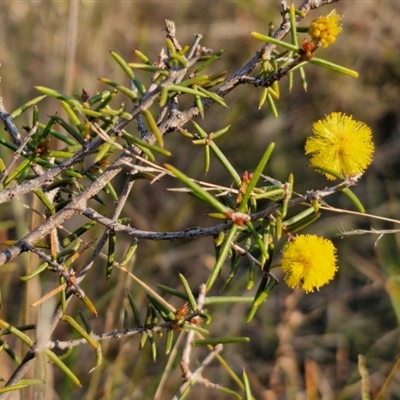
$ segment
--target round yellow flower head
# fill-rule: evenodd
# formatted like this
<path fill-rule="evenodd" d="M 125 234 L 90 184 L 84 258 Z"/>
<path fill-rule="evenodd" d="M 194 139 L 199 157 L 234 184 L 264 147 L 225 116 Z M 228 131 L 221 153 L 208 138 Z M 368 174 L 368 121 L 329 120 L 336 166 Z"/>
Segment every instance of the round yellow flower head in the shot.
<path fill-rule="evenodd" d="M 353 120 L 352 117 L 341 113 L 334 112 L 326 116 L 324 120 L 320 120 L 313 124 L 313 135 L 307 138 L 305 146 L 305 154 L 312 156 L 310 161 L 312 166 L 317 167 L 335 172 L 346 177 L 357 175 L 364 172 L 371 162 L 374 149 L 371 129 L 365 124 L 361 122 Z M 336 178 L 328 173 L 324 173 L 327 178 L 332 180 Z"/>
<path fill-rule="evenodd" d="M 340 22 L 341 17 L 334 10 L 327 16 L 321 16 L 316 19 L 312 22 L 308 32 L 312 39 L 317 45 L 319 42 L 324 49 L 335 42 L 337 37 L 342 30 Z"/>
<path fill-rule="evenodd" d="M 283 251 L 281 265 L 281 267 L 285 275 L 284 279 L 287 285 L 293 289 L 299 286 L 307 293 L 313 291 L 326 284 L 332 280 L 338 268 L 336 264 L 336 250 L 333 244 L 330 240 L 314 235 L 298 235 L 289 243 Z"/>

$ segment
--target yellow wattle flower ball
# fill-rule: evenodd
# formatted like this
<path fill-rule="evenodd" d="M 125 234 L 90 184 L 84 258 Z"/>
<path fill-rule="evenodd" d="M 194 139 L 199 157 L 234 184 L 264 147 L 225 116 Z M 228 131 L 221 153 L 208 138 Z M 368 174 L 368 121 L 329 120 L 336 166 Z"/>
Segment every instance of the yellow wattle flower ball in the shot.
<path fill-rule="evenodd" d="M 321 16 L 316 19 L 312 22 L 310 27 L 308 33 L 311 37 L 313 42 L 317 44 L 320 43 L 323 48 L 327 47 L 335 42 L 337 37 L 342 30 L 340 22 L 341 17 L 334 10 L 327 16 Z"/>
<path fill-rule="evenodd" d="M 305 155 L 311 155 L 310 162 L 312 166 L 332 171 L 344 176 L 349 177 L 363 173 L 372 161 L 372 157 L 374 150 L 374 145 L 372 141 L 372 132 L 370 128 L 362 122 L 353 120 L 352 117 L 341 113 L 333 112 L 317 122 L 313 124 L 313 135 L 307 138 L 305 146 Z M 336 178 L 328 173 L 324 173 L 327 178 L 332 180 Z"/>
<path fill-rule="evenodd" d="M 332 280 L 338 268 L 336 264 L 336 250 L 333 244 L 330 240 L 314 235 L 297 235 L 285 248 L 282 254 L 281 267 L 284 273 L 284 279 L 287 285 L 293 289 L 299 286 L 307 293 L 319 288 Z"/>

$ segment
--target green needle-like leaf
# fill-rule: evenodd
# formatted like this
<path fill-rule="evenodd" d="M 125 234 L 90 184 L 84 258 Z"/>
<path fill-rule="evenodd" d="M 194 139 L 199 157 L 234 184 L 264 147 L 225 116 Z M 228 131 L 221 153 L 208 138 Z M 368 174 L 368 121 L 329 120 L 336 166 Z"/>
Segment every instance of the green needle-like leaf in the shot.
<path fill-rule="evenodd" d="M 299 223 L 305 219 L 303 218 L 305 218 L 316 213 L 313 207 L 309 207 L 304 210 L 290 218 L 284 221 L 283 222 L 286 227 L 290 230 L 291 230 L 292 226 Z"/>
<path fill-rule="evenodd" d="M 204 201 L 213 207 L 221 213 L 226 214 L 230 209 L 219 202 L 219 201 L 206 191 L 199 185 L 177 169 L 169 164 L 164 164 L 165 168 L 171 172 L 181 181 L 188 187 L 193 190 L 194 193 Z"/>
<path fill-rule="evenodd" d="M 91 221 L 84 224 L 84 225 L 80 227 L 63 239 L 61 243 L 63 247 L 67 246 L 79 237 L 85 233 L 97 224 L 95 221 Z"/>
<path fill-rule="evenodd" d="M 351 76 L 355 78 L 358 78 L 359 76 L 358 72 L 325 60 L 318 58 L 314 57 L 309 60 L 309 61 L 312 65 L 313 64 L 338 72 Z"/>
<path fill-rule="evenodd" d="M 116 238 L 116 234 L 114 230 L 110 230 L 108 240 L 108 245 L 109 243 L 108 250 L 107 262 L 106 273 L 106 277 L 107 281 L 110 278 L 114 264 L 115 254 Z"/>
<path fill-rule="evenodd" d="M 127 292 L 130 305 L 134 316 L 135 322 L 137 326 L 142 326 L 140 315 L 139 311 L 131 293 L 129 292 Z"/>
<path fill-rule="evenodd" d="M 247 208 L 247 204 L 249 200 L 253 190 L 262 174 L 275 146 L 273 141 L 267 148 L 263 155 L 252 176 L 249 183 L 248 183 L 246 191 L 241 202 L 239 206 L 239 212 L 245 212 Z"/>
<path fill-rule="evenodd" d="M 67 322 L 68 323 L 85 339 L 86 339 L 89 345 L 96 349 L 100 347 L 100 344 L 90 336 L 90 334 L 81 327 L 71 316 L 65 315 L 62 318 L 62 320 Z"/>
<path fill-rule="evenodd" d="M 253 400 L 253 398 L 251 394 L 250 383 L 244 369 L 243 370 L 243 375 L 242 375 L 244 386 L 244 390 L 245 400 Z"/>
<path fill-rule="evenodd" d="M 79 118 L 76 114 L 70 103 L 69 103 L 65 101 L 61 101 L 61 104 L 66 112 L 71 121 L 79 131 L 82 134 L 84 130 L 83 126 Z"/>
<path fill-rule="evenodd" d="M 173 295 L 188 301 L 188 297 L 186 293 L 181 292 L 175 289 L 162 284 L 157 284 L 157 287 L 162 290 Z"/>
<path fill-rule="evenodd" d="M 241 258 L 236 252 L 234 252 L 231 258 L 231 270 L 219 292 L 220 293 L 222 293 L 228 286 L 234 277 L 235 276 L 240 264 Z M 210 297 L 207 297 L 206 301 L 208 301 Z"/>
<path fill-rule="evenodd" d="M 0 320 L 0 327 L 7 330 L 8 331 L 17 337 L 28 346 L 30 347 L 34 344 L 31 338 L 22 332 L 17 328 L 13 326 L 7 322 L 1 319 Z"/>
<path fill-rule="evenodd" d="M 197 74 L 209 66 L 220 58 L 224 51 L 224 49 L 220 50 L 213 55 L 209 56 L 205 56 L 205 62 L 198 67 L 194 72 L 196 74 Z"/>
<path fill-rule="evenodd" d="M 296 9 L 294 3 L 291 3 L 289 9 L 290 28 L 291 36 L 291 40 L 293 45 L 297 47 L 298 47 L 297 28 L 296 19 L 296 15 L 295 11 Z"/>
<path fill-rule="evenodd" d="M 93 334 L 93 329 L 90 324 L 89 320 L 85 317 L 82 311 L 78 311 L 80 317 L 87 333 L 90 335 Z"/>
<path fill-rule="evenodd" d="M 157 310 L 161 315 L 164 320 L 167 321 L 175 320 L 176 318 L 174 313 L 167 307 L 166 307 L 164 303 L 160 301 L 155 297 L 150 295 L 151 294 L 147 294 L 148 299 L 149 299 L 153 306 L 155 310 Z"/>
<path fill-rule="evenodd" d="M 246 224 L 246 226 L 251 233 L 257 244 L 263 256 L 267 259 L 268 259 L 268 254 L 261 237 L 258 233 L 253 224 L 251 221 L 247 221 Z"/>
<path fill-rule="evenodd" d="M 200 86 L 197 87 L 197 88 L 200 93 L 202 93 L 212 100 L 216 103 L 224 107 L 228 107 L 223 99 L 215 93 L 207 90 Z"/>
<path fill-rule="evenodd" d="M 113 87 L 133 100 L 137 100 L 137 96 L 135 92 L 131 89 L 116 82 L 106 78 L 100 78 L 100 81 L 104 83 Z"/>
<path fill-rule="evenodd" d="M 259 306 L 266 300 L 270 293 L 273 288 L 276 284 L 275 280 L 271 279 L 266 276 L 264 276 L 261 281 L 253 302 L 253 303 L 249 311 L 247 316 L 246 323 L 247 325 L 252 320 Z"/>
<path fill-rule="evenodd" d="M 297 53 L 301 51 L 298 47 L 292 44 L 287 43 L 269 36 L 265 35 L 255 32 L 251 32 L 251 35 L 255 38 L 262 41 L 282 47 L 286 49 Z"/>
<path fill-rule="evenodd" d="M 174 331 L 171 329 L 167 329 L 167 334 L 166 347 L 165 354 L 168 355 L 171 351 L 173 345 Z"/>
<path fill-rule="evenodd" d="M 18 384 L 14 385 L 7 386 L 0 389 L 0 394 L 23 389 L 24 388 L 34 385 L 38 385 L 47 383 L 43 380 L 39 379 L 21 379 Z"/>
<path fill-rule="evenodd" d="M 365 209 L 361 202 L 355 194 L 349 188 L 345 188 L 341 190 L 344 195 L 352 202 L 360 213 L 365 213 Z"/>
<path fill-rule="evenodd" d="M 225 241 L 221 248 L 217 262 L 216 262 L 206 284 L 207 290 L 210 290 L 218 276 L 221 270 L 222 266 L 226 259 L 232 243 L 238 229 L 238 226 L 234 224 L 229 232 Z"/>
<path fill-rule="evenodd" d="M 69 377 L 76 385 L 81 387 L 82 386 L 79 380 L 76 376 L 67 366 L 56 354 L 49 349 L 44 350 L 44 351 L 48 358 L 58 367 L 65 373 L 65 375 Z"/>
<path fill-rule="evenodd" d="M 267 96 L 266 96 L 268 103 L 270 109 L 275 119 L 278 119 L 278 111 L 275 104 L 274 100 L 270 92 L 270 90 L 271 89 L 267 88 Z"/>
<path fill-rule="evenodd" d="M 142 149 L 145 148 L 163 155 L 168 157 L 172 155 L 173 154 L 169 151 L 156 145 L 150 144 L 125 132 L 122 135 L 123 139 L 125 139 L 128 143 L 136 145 Z"/>
<path fill-rule="evenodd" d="M 143 115 L 146 120 L 148 124 L 150 129 L 154 135 L 156 139 L 159 146 L 162 147 L 164 146 L 163 136 L 162 135 L 153 116 L 149 110 L 143 110 Z"/>
<path fill-rule="evenodd" d="M 38 275 L 42 272 L 47 269 L 48 265 L 48 263 L 44 262 L 46 263 L 43 263 L 33 271 L 31 273 L 20 277 L 20 280 L 25 281 L 27 281 Z"/>
<path fill-rule="evenodd" d="M 34 106 L 40 102 L 40 101 L 46 97 L 44 94 L 43 96 L 39 96 L 29 101 L 15 110 L 10 114 L 11 117 L 15 119 L 28 109 L 33 106 Z"/>
<path fill-rule="evenodd" d="M 310 169 L 311 168 L 320 172 L 331 175 L 338 179 L 343 180 L 346 178 L 341 174 L 338 172 L 325 167 L 318 166 L 314 165 L 310 165 Z"/>
<path fill-rule="evenodd" d="M 189 284 L 184 276 L 180 273 L 179 272 L 179 277 L 187 295 L 188 300 L 193 311 L 197 309 L 197 304 L 194 296 L 190 288 Z"/>
<path fill-rule="evenodd" d="M 21 176 L 25 177 L 31 166 L 33 161 L 33 157 L 31 155 L 31 157 L 24 159 L 19 165 L 6 179 L 4 183 L 4 185 L 8 185 L 11 181 L 20 177 Z"/>
<path fill-rule="evenodd" d="M 35 86 L 35 89 L 42 93 L 51 97 L 53 97 L 63 101 L 67 103 L 72 107 L 74 107 L 78 110 L 82 110 L 82 105 L 75 99 L 60 92 L 56 91 L 56 90 L 41 86 Z"/>
<path fill-rule="evenodd" d="M 136 79 L 135 75 L 132 70 L 125 61 L 118 53 L 111 51 L 110 53 L 115 60 L 121 67 L 131 81 L 133 81 Z"/>
<path fill-rule="evenodd" d="M 70 134 L 78 143 L 83 144 L 84 140 L 82 132 L 83 132 L 83 128 L 79 120 L 74 122 L 79 124 L 74 126 L 73 126 L 69 124 L 62 118 L 56 115 L 51 116 L 54 120 L 56 122 Z M 69 108 L 71 107 L 66 106 L 65 109 L 68 110 L 73 111 Z M 69 142 L 73 145 L 77 143 L 74 142 Z M 71 116 L 75 115 L 72 111 Z M 75 127 L 77 128 L 79 129 L 75 129 Z M 53 131 L 50 132 L 53 133 Z"/>
<path fill-rule="evenodd" d="M 281 216 L 283 220 L 286 217 L 290 199 L 291 199 L 293 191 L 294 181 L 294 177 L 293 173 L 290 173 L 289 175 L 287 184 L 284 186 L 287 186 L 287 190 L 285 192 L 284 199 L 283 197 L 282 203 Z"/>
<path fill-rule="evenodd" d="M 98 315 L 97 311 L 95 307 L 91 301 L 87 296 L 81 298 L 82 301 L 88 308 L 92 313 L 94 316 L 98 316 Z"/>
<path fill-rule="evenodd" d="M 38 198 L 40 200 L 50 213 L 51 215 L 55 215 L 56 213 L 55 208 L 53 204 L 48 198 L 45 194 L 41 189 L 36 189 L 33 191 Z"/>
<path fill-rule="evenodd" d="M 119 265 L 122 266 L 124 266 L 129 263 L 136 251 L 138 246 L 138 239 L 136 238 L 134 238 L 131 243 L 122 261 L 121 261 Z"/>

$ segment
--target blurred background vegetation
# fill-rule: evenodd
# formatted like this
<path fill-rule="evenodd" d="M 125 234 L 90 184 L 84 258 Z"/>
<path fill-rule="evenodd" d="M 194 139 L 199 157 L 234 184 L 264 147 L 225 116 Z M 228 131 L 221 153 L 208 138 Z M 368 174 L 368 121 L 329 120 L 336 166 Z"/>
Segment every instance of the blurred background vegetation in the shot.
<path fill-rule="evenodd" d="M 332 238 L 338 249 L 340 271 L 333 282 L 312 295 L 290 290 L 283 283 L 276 288 L 250 324 L 245 326 L 246 305 L 220 307 L 212 311 L 214 316 L 212 336 L 241 335 L 252 337 L 251 344 L 226 346 L 223 355 L 239 375 L 245 366 L 256 399 L 361 399 L 360 373 L 357 367 L 359 354 L 365 357 L 374 397 L 386 381 L 389 389 L 384 398 L 400 399 L 400 373 L 395 369 L 399 351 L 400 287 L 399 234 L 386 235 L 377 242 L 378 235 L 340 236 L 342 230 L 399 228 L 396 224 L 348 214 L 324 212 L 323 217 L 306 231 Z M 259 90 L 249 86 L 240 87 L 225 98 L 229 108 L 223 109 L 214 105 L 199 122 L 209 132 L 231 124 L 230 133 L 218 139 L 218 144 L 239 171 L 252 170 L 267 145 L 275 139 L 276 149 L 266 171 L 270 176 L 283 181 L 294 171 L 296 192 L 323 188 L 328 184 L 324 177 L 308 169 L 303 147 L 313 123 L 333 111 L 345 112 L 373 127 L 376 150 L 373 163 L 355 190 L 369 213 L 399 219 L 400 117 L 400 26 L 394 15 L 400 15 L 400 2 L 378 1 L 343 1 L 309 14 L 303 25 L 335 8 L 343 17 L 343 32 L 334 46 L 319 51 L 318 56 L 359 71 L 360 77 L 356 79 L 310 65 L 306 68 L 308 87 L 305 93 L 298 78 L 290 94 L 285 79 L 281 81 L 281 99 L 278 103 L 279 118 L 275 120 L 267 106 L 258 111 Z M 43 85 L 70 94 L 79 94 L 84 87 L 91 95 L 106 88 L 97 78 L 105 77 L 124 83 L 125 76 L 109 54 L 110 49 L 120 54 L 128 61 L 136 61 L 132 50 L 139 49 L 155 61 L 164 43 L 164 19 L 171 19 L 177 24 L 177 37 L 181 44 L 191 43 L 196 32 L 204 35 L 201 44 L 214 50 L 226 49 L 215 70 L 227 70 L 229 76 L 254 54 L 261 44 L 250 36 L 250 31 L 268 33 L 268 23 L 280 24 L 280 1 L 274 1 L 51 1 L 32 1 L 0 2 L 0 92 L 7 110 L 11 111 L 37 95 L 34 85 Z M 147 348 L 138 352 L 138 339 L 134 337 L 104 344 L 104 363 L 92 376 L 88 372 L 94 365 L 94 354 L 87 346 L 76 349 L 66 361 L 81 379 L 83 389 L 75 389 L 61 372 L 48 370 L 48 399 L 153 399 L 166 359 L 160 345 L 159 360 L 154 363 Z M 141 242 L 133 269 L 138 277 L 151 284 L 166 283 L 179 288 L 178 272 L 184 273 L 194 290 L 206 279 L 214 259 L 212 239 L 171 243 Z M 171 231 L 208 223 L 198 202 L 183 194 L 165 192 L 172 183 L 166 180 L 151 186 L 143 182 L 137 185 L 124 215 L 132 219 L 131 225 L 144 230 Z M 115 271 L 109 282 L 105 281 L 105 262 L 101 258 L 82 287 L 95 302 L 100 317 L 92 321 L 96 333 L 121 328 L 127 287 L 143 311 L 146 303 L 146 296 L 123 272 Z M 15 323 L 36 323 L 36 312 L 28 306 L 53 287 L 56 282 L 20 282 L 18 277 L 37 266 L 37 258 L 26 256 L 0 270 L 0 284 L 3 295 L 2 316 Z M 232 182 L 216 161 L 206 177 L 202 169 L 202 151 L 174 132 L 166 138 L 166 147 L 173 152 L 173 163 L 189 175 L 228 186 Z M 19 237 L 35 225 L 23 204 L 30 204 L 30 198 L 1 206 L 1 242 Z M 215 362 L 205 372 L 206 377 L 225 386 L 235 387 L 228 374 Z M 251 297 L 255 291 L 246 292 L 246 265 L 243 261 L 241 272 L 227 292 Z M 47 122 L 47 116 L 61 111 L 58 102 L 46 98 L 39 106 L 42 121 Z M 181 381 L 178 367 L 169 379 L 162 398 L 169 398 Z M 221 394 L 203 388 L 188 395 L 194 399 L 222 399 Z M 336 195 L 328 200 L 333 206 L 353 210 L 352 204 L 342 196 Z M 60 326 L 56 333 L 61 340 L 71 336 L 68 326 Z M 6 363 L 0 362 L 0 376 L 7 378 L 11 371 Z M 30 120 L 25 115 L 15 121 L 19 129 Z M 129 244 L 122 236 L 119 242 L 121 256 Z M 71 314 L 84 307 L 74 301 L 69 307 Z M 20 314 L 20 304 L 25 304 L 25 315 Z M 6 158 L 4 149 L 0 148 L 0 156 Z M 319 394 L 311 390 L 316 384 Z"/>

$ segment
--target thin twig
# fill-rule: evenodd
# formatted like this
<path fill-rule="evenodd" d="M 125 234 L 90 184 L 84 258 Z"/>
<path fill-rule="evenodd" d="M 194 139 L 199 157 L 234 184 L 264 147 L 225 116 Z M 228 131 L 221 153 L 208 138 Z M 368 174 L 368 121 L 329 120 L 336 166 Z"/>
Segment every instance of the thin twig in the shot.
<path fill-rule="evenodd" d="M 82 268 L 77 275 L 77 281 L 79 282 L 82 280 L 93 264 L 93 262 L 101 251 L 105 243 L 109 236 L 110 228 L 103 233 L 103 234 L 89 259 L 85 263 Z M 112 221 L 116 222 L 120 215 L 124 207 L 126 202 L 135 182 L 132 176 L 128 176 L 121 194 L 120 195 L 115 209 L 113 214 Z"/>
<path fill-rule="evenodd" d="M 195 382 L 201 380 L 201 375 L 205 367 L 209 365 L 219 353 L 223 350 L 223 344 L 218 344 L 203 361 L 197 369 L 191 373 L 187 380 L 184 381 L 184 382 L 177 391 L 172 398 L 172 400 L 178 400 L 183 394 L 187 388 Z"/>
<path fill-rule="evenodd" d="M 180 363 L 182 370 L 184 379 L 189 378 L 190 372 L 190 366 L 189 368 L 190 361 L 190 357 L 192 348 L 192 344 L 195 333 L 195 331 L 188 331 L 187 336 Z M 206 294 L 206 284 L 201 284 L 200 287 L 200 292 L 197 301 L 197 311 L 201 312 L 203 308 L 205 300 Z"/>
<path fill-rule="evenodd" d="M 59 275 L 63 277 L 68 287 L 73 287 L 77 295 L 82 298 L 86 296 L 83 291 L 75 281 L 75 273 L 72 269 L 68 269 L 59 264 L 51 259 L 51 258 L 41 251 L 34 246 L 28 243 L 25 243 L 26 250 L 28 250 L 37 255 L 44 261 L 50 265 L 55 268 Z"/>
<path fill-rule="evenodd" d="M 102 341 L 114 339 L 119 339 L 123 338 L 137 335 L 145 332 L 153 334 L 162 330 L 168 328 L 172 326 L 176 326 L 176 321 L 167 321 L 163 323 L 145 327 L 138 327 L 129 329 L 117 330 L 108 333 L 96 334 L 91 334 L 90 336 L 93 340 L 98 341 Z M 85 338 L 81 338 L 77 339 L 73 339 L 61 341 L 60 340 L 48 341 L 46 348 L 53 350 L 55 349 L 60 350 L 64 350 L 73 348 L 79 346 L 89 344 Z M 187 315 L 184 319 L 185 321 L 189 321 L 193 318 L 198 317 L 199 313 L 195 312 Z"/>
<path fill-rule="evenodd" d="M 109 218 L 105 217 L 94 210 L 90 208 L 85 208 L 82 212 L 83 215 L 118 232 L 122 232 L 126 234 L 137 238 L 158 241 L 162 240 L 191 239 L 200 237 L 217 235 L 219 232 L 228 230 L 232 225 L 233 221 L 227 221 L 207 228 L 197 227 L 174 232 L 159 232 L 139 230 L 126 225 L 121 224 Z M 319 201 L 323 198 L 331 195 L 341 190 L 345 187 L 351 186 L 355 184 L 353 180 L 349 179 L 337 185 L 321 190 L 309 191 L 306 195 L 290 200 L 289 205 L 290 207 L 301 204 L 311 205 L 314 201 Z M 256 212 L 249 215 L 250 220 L 257 220 L 268 216 L 281 208 L 278 204 Z"/>
<path fill-rule="evenodd" d="M 2 97 L 0 97 L 0 118 L 3 122 L 5 127 L 5 130 L 9 133 L 13 140 L 16 145 L 20 146 L 23 142 L 22 136 L 16 127 L 14 123 L 13 119 L 9 113 L 6 110 L 4 106 Z"/>
<path fill-rule="evenodd" d="M 30 140 L 33 135 L 37 132 L 38 127 L 38 123 L 36 123 L 34 127 L 30 130 L 26 136 L 21 142 L 17 150 L 14 151 L 12 160 L 11 161 L 7 167 L 2 173 L 0 179 L 0 184 L 3 183 L 12 168 L 21 155 L 21 154 L 25 149 L 26 145 Z"/>

